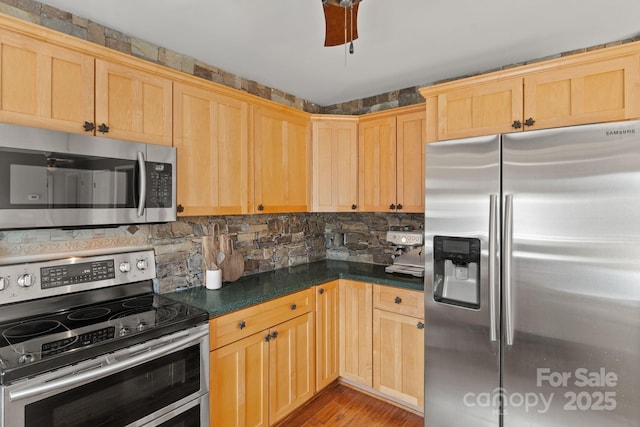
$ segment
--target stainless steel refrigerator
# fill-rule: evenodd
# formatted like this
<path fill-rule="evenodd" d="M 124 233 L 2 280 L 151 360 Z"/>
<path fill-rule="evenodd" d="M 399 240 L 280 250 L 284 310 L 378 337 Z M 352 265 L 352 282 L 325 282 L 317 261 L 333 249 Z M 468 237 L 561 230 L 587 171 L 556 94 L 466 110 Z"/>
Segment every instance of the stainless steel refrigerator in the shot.
<path fill-rule="evenodd" d="M 640 427 L 640 121 L 627 121 L 429 143 L 426 148 L 425 273 L 425 427 L 565 427 Z"/>

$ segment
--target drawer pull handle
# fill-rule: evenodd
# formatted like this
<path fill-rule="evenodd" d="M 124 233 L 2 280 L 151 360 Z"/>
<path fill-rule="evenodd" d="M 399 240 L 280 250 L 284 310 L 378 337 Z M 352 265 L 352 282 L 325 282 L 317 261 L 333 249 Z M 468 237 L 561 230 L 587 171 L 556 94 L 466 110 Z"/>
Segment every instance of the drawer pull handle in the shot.
<path fill-rule="evenodd" d="M 245 328 L 246 327 L 246 323 L 243 319 L 242 321 L 240 321 L 238 325 L 241 330 Z"/>
<path fill-rule="evenodd" d="M 325 290 L 322 288 L 319 289 L 319 294 L 322 294 L 320 295 L 324 294 Z"/>
<path fill-rule="evenodd" d="M 402 301 L 403 300 L 399 297 L 395 297 L 394 303 L 395 302 L 396 304 L 400 304 Z"/>
<path fill-rule="evenodd" d="M 294 302 L 291 306 L 291 310 L 296 310 L 297 308 L 297 306 Z"/>
<path fill-rule="evenodd" d="M 423 322 L 418 322 L 417 325 L 417 329 L 421 330 L 424 329 L 425 326 Z"/>

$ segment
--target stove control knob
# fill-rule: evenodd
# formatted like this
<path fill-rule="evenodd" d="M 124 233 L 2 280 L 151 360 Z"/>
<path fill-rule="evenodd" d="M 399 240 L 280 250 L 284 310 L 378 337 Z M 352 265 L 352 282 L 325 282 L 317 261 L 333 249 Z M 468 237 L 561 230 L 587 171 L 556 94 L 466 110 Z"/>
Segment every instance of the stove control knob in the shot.
<path fill-rule="evenodd" d="M 139 259 L 141 260 L 137 260 L 136 266 L 138 270 L 146 270 L 147 268 L 147 263 L 146 259 Z"/>
<path fill-rule="evenodd" d="M 130 328 L 125 326 L 123 328 L 122 326 L 120 330 L 119 331 L 119 336 L 123 337 L 124 336 L 128 335 L 130 332 Z"/>
<path fill-rule="evenodd" d="M 21 365 L 33 362 L 35 359 L 34 355 L 29 353 L 25 353 L 20 356 L 18 360 L 19 364 L 21 364 Z"/>
<path fill-rule="evenodd" d="M 127 273 L 130 271 L 131 267 L 129 262 L 121 262 L 119 266 L 119 270 L 123 273 Z"/>
<path fill-rule="evenodd" d="M 2 277 L 0 277 L 0 291 L 4 290 L 8 285 L 9 282 L 8 278 Z"/>
<path fill-rule="evenodd" d="M 140 322 L 137 326 L 136 328 L 138 332 L 140 332 L 146 329 L 148 325 L 144 322 Z"/>
<path fill-rule="evenodd" d="M 20 275 L 17 280 L 18 285 L 25 288 L 32 286 L 35 281 L 35 277 L 31 274 L 29 273 L 25 273 L 27 274 Z"/>

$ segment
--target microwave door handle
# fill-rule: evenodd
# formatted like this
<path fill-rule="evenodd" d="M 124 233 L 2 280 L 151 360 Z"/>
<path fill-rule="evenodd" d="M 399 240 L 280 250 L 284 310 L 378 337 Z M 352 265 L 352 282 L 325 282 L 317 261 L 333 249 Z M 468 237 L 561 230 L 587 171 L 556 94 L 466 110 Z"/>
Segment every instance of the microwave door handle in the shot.
<path fill-rule="evenodd" d="M 140 173 L 139 186 L 139 202 L 137 208 L 137 216 L 140 217 L 144 215 L 144 211 L 146 202 L 146 188 L 147 184 L 146 179 L 146 165 L 143 152 L 137 152 L 137 160 Z"/>
<path fill-rule="evenodd" d="M 105 377 L 116 372 L 122 371 L 136 365 L 150 361 L 167 354 L 182 347 L 196 343 L 202 338 L 208 335 L 209 331 L 206 329 L 188 335 L 185 337 L 143 353 L 135 355 L 124 360 L 111 364 L 107 364 L 92 370 L 82 372 L 75 375 L 71 374 L 65 377 L 42 384 L 20 390 L 9 392 L 9 397 L 12 402 L 40 395 L 48 392 L 57 390 L 77 384 L 94 380 Z"/>

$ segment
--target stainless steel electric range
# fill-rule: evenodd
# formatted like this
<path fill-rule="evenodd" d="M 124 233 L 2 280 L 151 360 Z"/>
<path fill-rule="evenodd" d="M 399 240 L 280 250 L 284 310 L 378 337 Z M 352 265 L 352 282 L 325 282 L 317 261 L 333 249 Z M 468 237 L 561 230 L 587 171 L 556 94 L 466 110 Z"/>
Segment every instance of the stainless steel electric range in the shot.
<path fill-rule="evenodd" d="M 208 314 L 204 311 L 154 293 L 153 287 L 156 271 L 153 250 L 90 256 L 60 258 L 0 266 L 0 376 L 1 410 L 0 427 L 46 426 L 206 426 L 209 418 L 208 397 Z"/>

